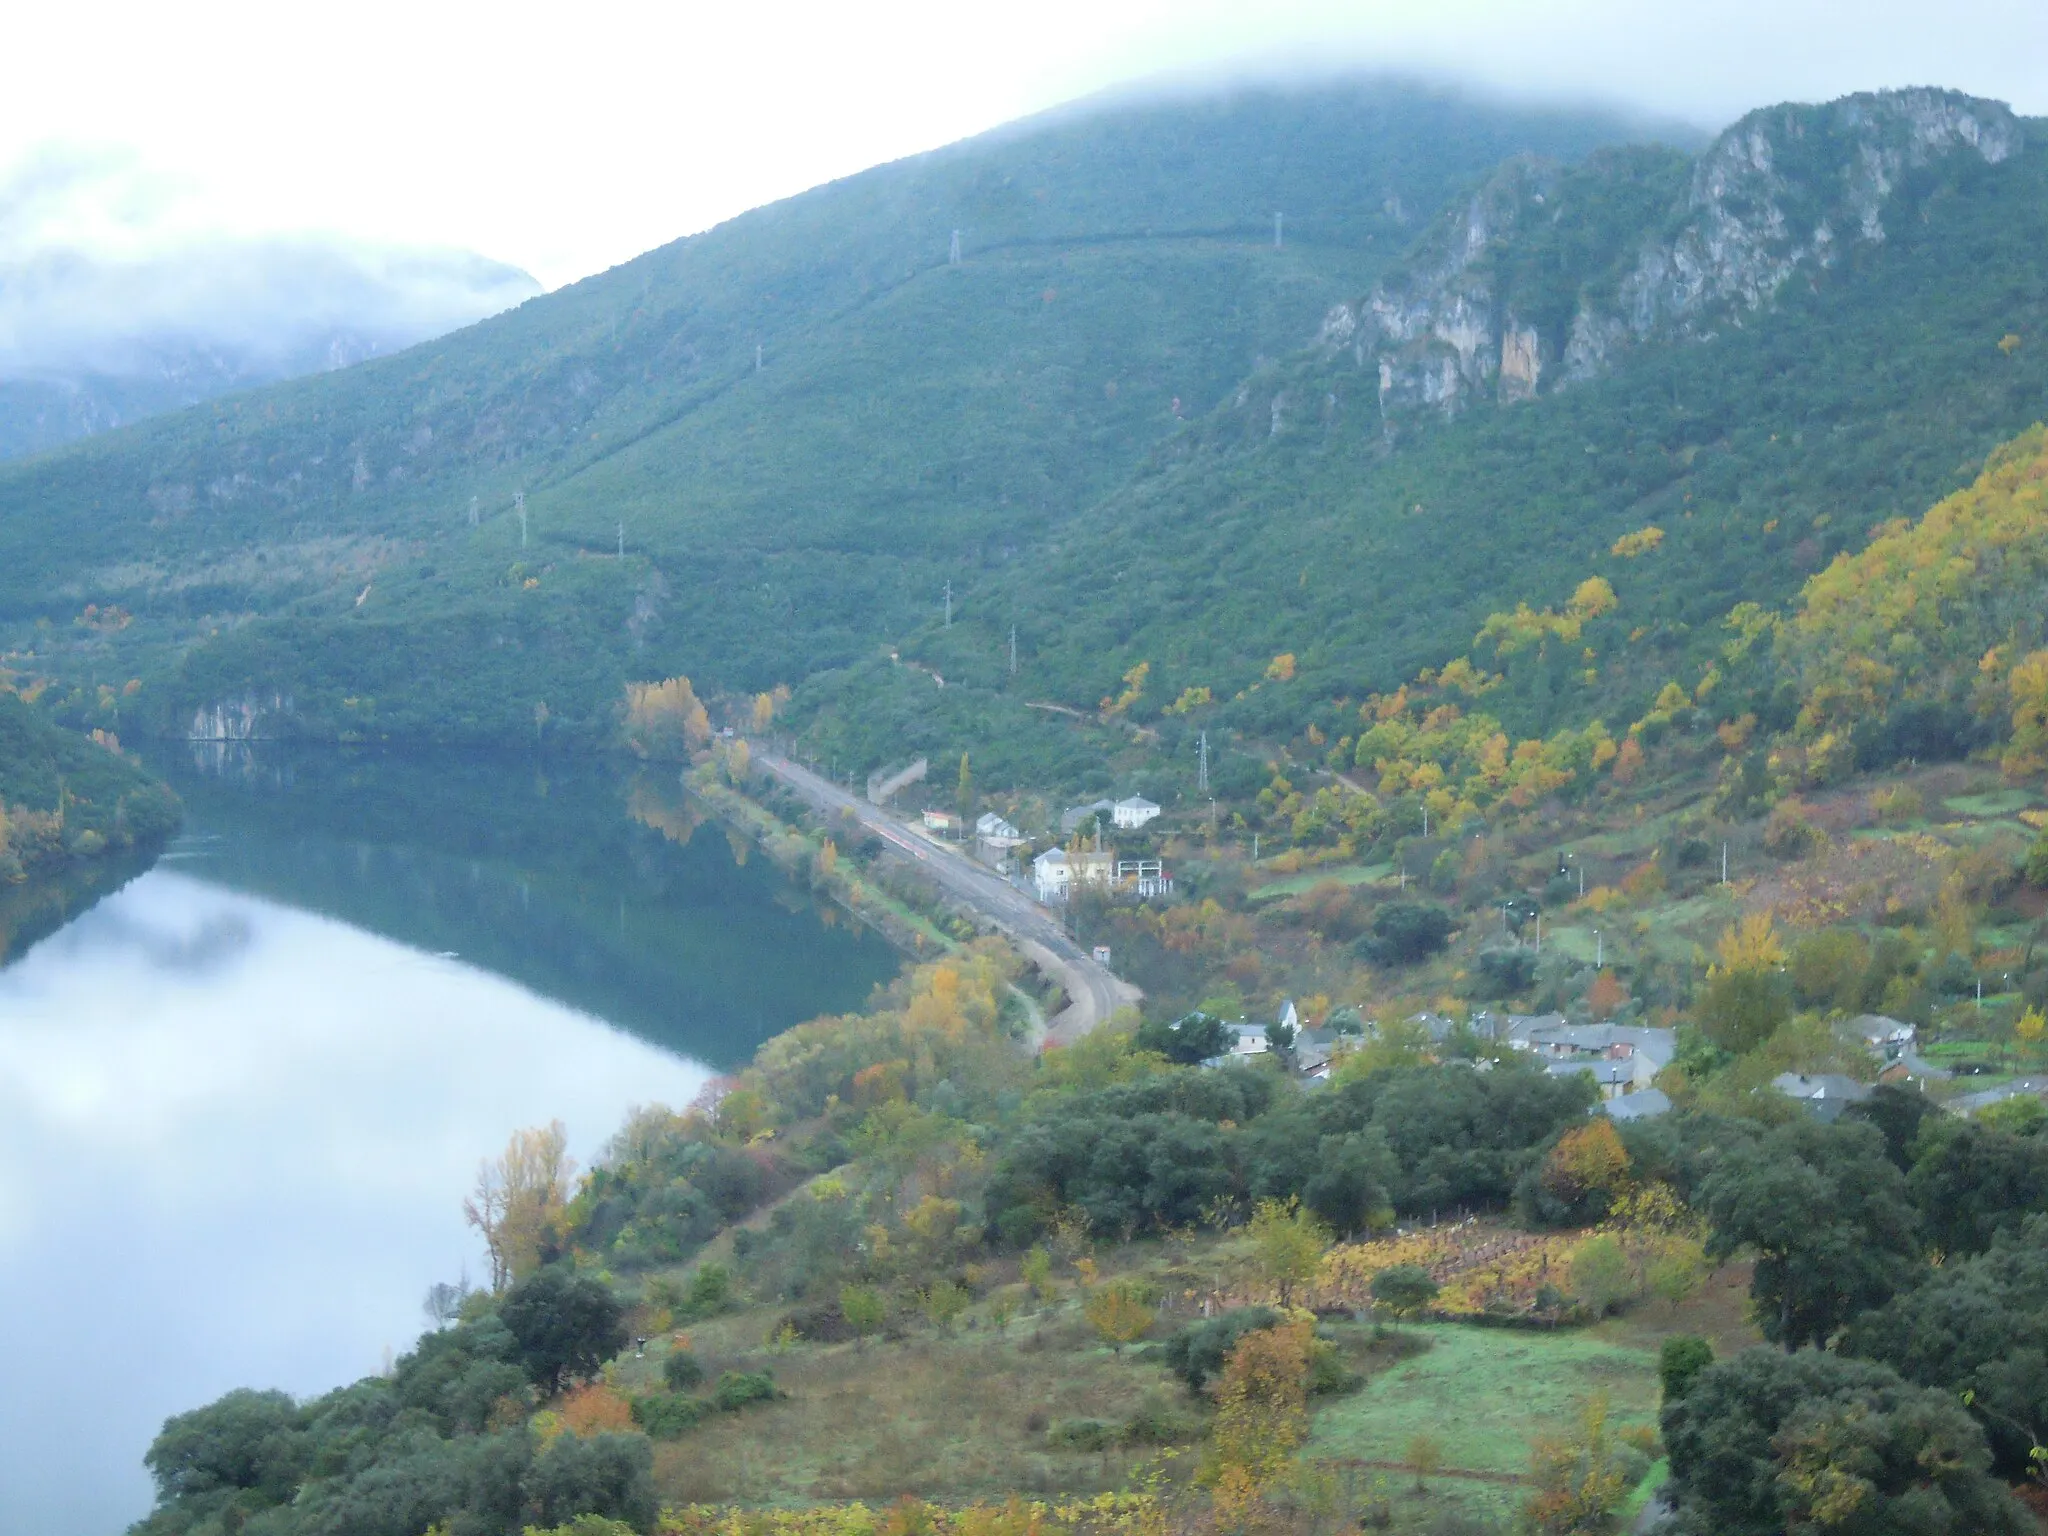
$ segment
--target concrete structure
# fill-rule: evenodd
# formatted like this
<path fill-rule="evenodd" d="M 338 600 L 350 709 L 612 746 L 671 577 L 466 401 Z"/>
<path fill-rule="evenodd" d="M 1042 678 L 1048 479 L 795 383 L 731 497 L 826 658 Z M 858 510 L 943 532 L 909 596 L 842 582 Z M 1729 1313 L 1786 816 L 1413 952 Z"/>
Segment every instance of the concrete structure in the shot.
<path fill-rule="evenodd" d="M 1136 795 L 1113 804 L 1112 812 L 1114 823 L 1118 828 L 1127 830 L 1141 828 L 1161 814 L 1161 807 Z"/>
<path fill-rule="evenodd" d="M 1141 899 L 1156 899 L 1171 896 L 1173 892 L 1173 880 L 1164 870 L 1162 861 L 1154 859 L 1117 860 L 1114 878 L 1119 890 L 1127 889 Z"/>
<path fill-rule="evenodd" d="M 1871 1088 L 1841 1074 L 1817 1074 L 1783 1073 L 1771 1081 L 1773 1089 L 1801 1103 L 1811 1116 L 1822 1123 L 1832 1123 L 1852 1104 L 1870 1098 Z"/>
<path fill-rule="evenodd" d="M 1881 1015 L 1866 1014 L 1845 1021 L 1836 1027 L 1845 1038 L 1854 1040 L 1880 1061 L 1894 1060 L 1915 1043 L 1916 1031 L 1914 1025 Z"/>
<path fill-rule="evenodd" d="M 957 831 L 960 825 L 960 818 L 953 812 L 945 809 L 927 808 L 922 813 L 922 823 L 926 830 L 936 832 L 951 834 Z"/>

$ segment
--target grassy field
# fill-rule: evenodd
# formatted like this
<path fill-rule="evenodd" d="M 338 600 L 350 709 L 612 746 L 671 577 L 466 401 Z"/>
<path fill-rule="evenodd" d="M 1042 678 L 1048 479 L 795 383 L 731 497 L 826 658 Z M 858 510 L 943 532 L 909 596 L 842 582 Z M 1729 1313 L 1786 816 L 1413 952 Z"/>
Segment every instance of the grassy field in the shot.
<path fill-rule="evenodd" d="M 1150 1347 L 1110 1351 L 1084 1321 L 1074 1281 L 1036 1312 L 1003 1266 L 985 1297 L 947 1330 L 904 1317 L 892 1337 L 831 1344 L 777 1340 L 785 1308 L 757 1303 L 683 1330 L 691 1349 L 710 1372 L 770 1370 L 787 1399 L 711 1419 L 656 1449 L 656 1478 L 664 1502 L 789 1506 L 849 1500 L 889 1501 L 907 1493 L 948 1505 L 1001 1496 L 1052 1497 L 1123 1488 L 1163 1463 L 1185 1472 L 1206 1430 L 1208 1405 L 1191 1398 Z M 1653 1425 L 1657 1407 L 1656 1352 L 1674 1331 L 1704 1334 L 1725 1355 L 1756 1341 L 1743 1312 L 1747 1271 L 1732 1266 L 1677 1310 L 1656 1302 L 1590 1329 L 1538 1332 L 1441 1324 L 1408 1326 L 1390 1343 L 1368 1323 L 1329 1319 L 1322 1327 L 1365 1383 L 1356 1393 L 1318 1400 L 1308 1452 L 1358 1498 L 1370 1495 L 1393 1505 L 1397 1529 L 1414 1528 L 1449 1506 L 1502 1517 L 1520 1508 L 1534 1438 L 1566 1427 L 1595 1392 L 1606 1393 L 1616 1428 Z M 1244 1257 L 1228 1239 L 1180 1245 L 1141 1243 L 1097 1254 L 1115 1272 L 1141 1274 L 1180 1299 L 1151 1331 L 1156 1342 L 1199 1313 L 1195 1293 L 1231 1283 Z M 1183 1445 L 1075 1451 L 1056 1442 L 1062 1420 L 1126 1422 L 1141 1412 L 1184 1425 Z M 665 1340 L 614 1366 L 614 1385 L 628 1394 L 658 1388 Z M 1442 1443 L 1444 1472 L 1422 1486 L 1403 1468 L 1412 1439 L 1425 1431 Z"/>
<path fill-rule="evenodd" d="M 1304 893 L 1321 884 L 1332 882 L 1347 886 L 1355 886 L 1387 880 L 1395 874 L 1395 867 L 1390 861 L 1371 864 L 1317 868 L 1301 874 L 1284 878 L 1258 887 L 1248 893 L 1248 899 L 1255 902 Z"/>

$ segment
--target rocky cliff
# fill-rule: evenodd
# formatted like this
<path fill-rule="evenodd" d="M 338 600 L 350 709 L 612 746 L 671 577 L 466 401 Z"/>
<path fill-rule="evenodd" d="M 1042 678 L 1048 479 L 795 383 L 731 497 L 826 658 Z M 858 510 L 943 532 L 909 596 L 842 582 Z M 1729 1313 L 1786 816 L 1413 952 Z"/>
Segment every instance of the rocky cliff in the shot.
<path fill-rule="evenodd" d="M 1620 351 L 1651 338 L 1704 338 L 1770 304 L 1795 273 L 1825 271 L 1886 238 L 1887 223 L 1905 215 L 1943 176 L 1972 165 L 1996 165 L 2021 149 L 2026 128 L 2006 106 L 1943 90 L 1858 94 L 1821 106 L 1784 105 L 1753 112 L 1724 132 L 1696 161 L 1656 147 L 1603 152 L 1572 168 L 1527 159 L 1508 163 L 1435 223 L 1400 269 L 1363 299 L 1331 310 L 1320 330 L 1321 347 L 1377 372 L 1381 416 L 1388 425 L 1421 408 L 1452 412 L 1480 399 L 1509 404 L 1605 372 Z"/>

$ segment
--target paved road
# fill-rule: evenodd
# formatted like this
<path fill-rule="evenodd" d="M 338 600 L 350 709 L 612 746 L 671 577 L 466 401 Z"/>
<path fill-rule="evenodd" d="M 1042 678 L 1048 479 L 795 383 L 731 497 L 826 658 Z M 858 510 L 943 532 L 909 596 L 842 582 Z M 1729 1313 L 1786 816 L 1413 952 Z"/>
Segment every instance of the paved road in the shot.
<path fill-rule="evenodd" d="M 994 923 L 1041 969 L 1060 984 L 1070 1003 L 1047 1024 L 1047 1040 L 1063 1044 L 1086 1034 L 1121 1007 L 1135 1004 L 1143 994 L 1083 951 L 1044 908 L 985 867 L 940 844 L 906 830 L 893 816 L 785 757 L 750 743 L 752 764 L 776 776 L 813 805 L 833 813 L 850 813 L 862 826 L 920 864 L 943 888 Z"/>

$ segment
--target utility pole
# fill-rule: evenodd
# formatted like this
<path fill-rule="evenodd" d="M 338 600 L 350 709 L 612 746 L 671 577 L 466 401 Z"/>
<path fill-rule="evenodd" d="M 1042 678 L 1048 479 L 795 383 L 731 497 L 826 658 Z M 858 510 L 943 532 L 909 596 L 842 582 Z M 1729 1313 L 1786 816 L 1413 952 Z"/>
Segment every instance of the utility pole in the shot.
<path fill-rule="evenodd" d="M 1596 971 L 1604 967 L 1604 939 L 1600 929 L 1595 929 L 1596 945 Z"/>
<path fill-rule="evenodd" d="M 1403 861 L 1400 867 L 1399 876 L 1399 887 L 1400 891 L 1405 892 L 1405 882 L 1406 878 L 1405 861 Z"/>
<path fill-rule="evenodd" d="M 1426 802 L 1423 807 L 1423 832 L 1426 840 L 1429 835 L 1429 810 Z"/>
<path fill-rule="evenodd" d="M 952 596 L 950 579 L 944 586 L 944 601 L 945 627 L 949 628 L 952 621 Z"/>
<path fill-rule="evenodd" d="M 1274 226 L 1273 244 L 1275 249 L 1283 248 L 1283 215 L 1280 211 L 1276 211 L 1273 216 Z"/>
<path fill-rule="evenodd" d="M 1254 863 L 1258 862 L 1260 845 L 1260 835 L 1255 831 L 1254 838 L 1254 845 L 1252 859 Z"/>
<path fill-rule="evenodd" d="M 1579 864 L 1577 869 L 1578 875 L 1578 894 L 1582 900 L 1585 893 L 1585 873 L 1583 864 Z"/>
<path fill-rule="evenodd" d="M 1728 843 L 1724 840 L 1721 852 L 1721 883 L 1725 886 L 1728 882 Z"/>
<path fill-rule="evenodd" d="M 1017 673 L 1018 668 L 1017 657 L 1017 634 L 1016 627 L 1013 623 L 1009 638 L 1009 673 L 1013 678 Z"/>
<path fill-rule="evenodd" d="M 520 523 L 520 549 L 525 550 L 528 544 L 528 525 L 524 490 L 517 490 L 514 496 L 515 507 Z"/>
<path fill-rule="evenodd" d="M 960 265 L 962 260 L 961 245 L 961 231 L 955 228 L 951 233 L 951 239 L 949 257 L 949 265 L 956 266 Z"/>
<path fill-rule="evenodd" d="M 472 528 L 479 526 L 480 513 L 479 498 L 473 495 L 469 502 L 467 517 L 468 526 Z"/>
<path fill-rule="evenodd" d="M 1536 915 L 1535 949 L 1540 955 L 1542 919 L 1540 908 Z"/>
<path fill-rule="evenodd" d="M 1207 794 L 1209 786 L 1209 756 L 1206 729 L 1199 734 L 1198 780 L 1198 793 Z"/>

